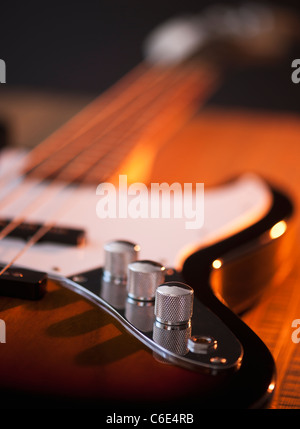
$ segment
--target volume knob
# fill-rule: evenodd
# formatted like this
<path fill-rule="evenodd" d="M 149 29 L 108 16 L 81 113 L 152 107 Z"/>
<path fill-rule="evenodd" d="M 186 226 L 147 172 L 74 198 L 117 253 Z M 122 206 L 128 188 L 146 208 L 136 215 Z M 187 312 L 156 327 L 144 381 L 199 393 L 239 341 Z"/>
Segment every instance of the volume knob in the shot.
<path fill-rule="evenodd" d="M 147 260 L 131 262 L 128 266 L 128 272 L 127 289 L 129 297 L 133 298 L 137 300 L 147 301 L 154 300 L 157 287 L 163 283 L 165 279 L 165 267 L 159 263 Z"/>
<path fill-rule="evenodd" d="M 104 276 L 107 280 L 112 279 L 126 280 L 127 274 L 128 264 L 129 264 L 137 259 L 140 248 L 138 245 L 127 241 L 112 241 L 105 244 L 104 249 L 105 253 L 104 272 Z"/>
<path fill-rule="evenodd" d="M 161 323 L 171 325 L 175 325 L 188 323 L 192 317 L 194 292 L 190 286 L 180 282 L 168 282 L 161 285 L 156 289 L 155 306 L 155 312 L 156 320 Z"/>

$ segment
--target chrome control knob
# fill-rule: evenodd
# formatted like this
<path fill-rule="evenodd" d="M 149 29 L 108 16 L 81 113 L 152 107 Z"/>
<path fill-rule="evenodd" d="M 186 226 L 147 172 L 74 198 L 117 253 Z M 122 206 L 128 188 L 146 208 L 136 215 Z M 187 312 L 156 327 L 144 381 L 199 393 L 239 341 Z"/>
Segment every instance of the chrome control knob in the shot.
<path fill-rule="evenodd" d="M 115 279 L 124 280 L 127 278 L 127 274 L 128 264 L 136 260 L 137 260 L 140 247 L 136 244 L 129 242 L 119 240 L 121 241 L 113 241 L 106 243 L 104 247 L 105 257 L 103 276 L 106 280 L 110 280 Z"/>
<path fill-rule="evenodd" d="M 145 301 L 154 300 L 157 287 L 163 283 L 165 279 L 165 267 L 162 265 L 156 262 L 145 260 L 132 262 L 128 266 L 128 271 L 127 288 L 128 296 L 136 300 Z"/>
<path fill-rule="evenodd" d="M 191 322 L 183 324 L 173 325 L 162 324 L 156 320 L 153 326 L 153 340 L 158 344 L 166 349 L 175 353 L 182 356 L 188 353 L 188 342 L 191 336 Z"/>
<path fill-rule="evenodd" d="M 154 301 L 142 301 L 133 299 L 128 297 L 126 301 L 125 312 L 125 316 L 130 323 L 143 332 L 151 332 L 153 329 L 153 324 L 155 319 L 154 312 Z"/>
<path fill-rule="evenodd" d="M 185 324 L 189 322 L 192 316 L 193 310 L 193 304 L 194 292 L 192 288 L 184 283 L 176 282 L 168 282 L 161 285 L 156 289 L 155 304 L 155 310 L 154 310 L 157 321 L 164 324 L 171 325 Z"/>

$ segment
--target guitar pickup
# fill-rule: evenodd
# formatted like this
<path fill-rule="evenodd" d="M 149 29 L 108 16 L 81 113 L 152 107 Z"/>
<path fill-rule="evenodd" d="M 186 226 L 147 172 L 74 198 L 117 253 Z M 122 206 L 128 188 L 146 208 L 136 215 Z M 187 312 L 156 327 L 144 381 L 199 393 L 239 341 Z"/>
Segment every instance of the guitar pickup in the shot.
<path fill-rule="evenodd" d="M 46 291 L 47 283 L 47 274 L 43 272 L 36 271 L 22 268 L 10 267 L 0 275 L 0 296 L 3 296 L 15 298 L 33 300 L 37 300 L 43 297 Z M 0 266 L 1 271 L 5 266 Z"/>
<path fill-rule="evenodd" d="M 43 236 L 42 236 L 38 242 L 48 242 L 57 244 L 76 245 L 80 245 L 84 243 L 85 239 L 85 231 L 82 229 L 77 229 L 65 227 L 53 227 Z M 30 223 L 24 222 L 14 228 L 6 237 L 13 237 L 22 239 L 27 240 L 31 238 L 43 225 L 38 223 Z M 10 219 L 0 219 L 0 230 L 4 229 L 6 226 L 12 222 Z"/>

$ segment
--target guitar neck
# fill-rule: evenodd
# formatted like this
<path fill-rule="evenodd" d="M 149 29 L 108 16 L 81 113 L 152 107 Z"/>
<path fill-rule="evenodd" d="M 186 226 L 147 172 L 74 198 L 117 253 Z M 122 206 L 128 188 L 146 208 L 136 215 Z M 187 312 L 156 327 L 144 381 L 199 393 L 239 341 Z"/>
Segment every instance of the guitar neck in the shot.
<path fill-rule="evenodd" d="M 99 97 L 59 130 L 40 144 L 29 154 L 24 172 L 28 178 L 53 179 L 70 183 L 98 184 L 113 177 L 121 171 L 129 176 L 138 176 L 132 170 L 137 157 L 143 159 L 143 171 L 138 171 L 143 176 L 148 171 L 154 155 L 195 113 L 217 86 L 216 76 L 206 67 L 200 68 L 191 66 L 171 67 L 155 67 L 141 64 L 105 93 Z M 141 182 L 144 177 L 138 177 Z"/>

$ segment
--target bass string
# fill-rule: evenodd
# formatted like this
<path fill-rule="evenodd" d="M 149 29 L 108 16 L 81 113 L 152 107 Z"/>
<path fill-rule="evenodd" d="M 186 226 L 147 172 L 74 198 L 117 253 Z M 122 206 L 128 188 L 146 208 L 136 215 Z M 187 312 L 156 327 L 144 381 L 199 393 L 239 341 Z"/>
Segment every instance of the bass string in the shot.
<path fill-rule="evenodd" d="M 195 100 L 195 95 L 197 92 L 197 85 L 196 81 L 192 79 L 188 80 L 186 79 L 183 85 L 176 89 L 173 89 L 160 100 L 159 106 L 153 105 L 146 114 L 139 114 L 135 124 L 137 127 L 134 134 L 128 136 L 126 145 L 120 145 L 118 152 L 114 149 L 105 155 L 105 165 L 97 164 L 87 170 L 81 180 L 84 184 L 98 183 L 108 179 L 116 172 L 117 168 L 124 159 L 128 148 L 137 146 L 139 142 L 152 141 L 157 142 L 161 136 L 165 142 L 168 132 L 163 132 L 166 130 L 175 129 L 177 122 L 174 123 L 176 113 L 194 109 L 189 108 Z M 100 171 L 101 166 L 101 176 L 94 174 Z M 173 122 L 173 126 L 171 126 L 170 121 Z M 123 150 L 125 146 L 126 151 Z"/>
<path fill-rule="evenodd" d="M 72 151 L 78 145 L 86 145 L 89 138 L 89 133 L 94 133 L 103 132 L 102 125 L 104 120 L 109 123 L 111 116 L 117 116 L 118 112 L 126 107 L 126 109 L 132 104 L 136 105 L 137 100 L 147 98 L 143 95 L 152 89 L 154 92 L 159 90 L 159 86 L 164 84 L 164 79 L 169 76 L 170 71 L 166 70 L 159 74 L 154 73 L 154 69 L 149 69 L 129 86 L 120 94 L 115 94 L 115 90 L 110 98 L 102 100 L 102 96 L 99 97 L 99 102 L 91 109 L 83 115 L 84 122 L 80 114 L 79 121 L 73 123 L 73 129 L 63 128 L 63 135 L 56 139 L 55 138 L 52 150 L 52 154 L 56 155 L 58 150 L 64 150 L 71 146 Z M 41 150 L 40 156 L 36 157 L 39 163 L 41 155 L 48 162 L 49 154 L 45 155 L 44 150 Z M 30 158 L 36 160 L 35 153 Z M 30 163 L 28 169 L 31 169 Z"/>
<path fill-rule="evenodd" d="M 104 178 L 103 171 L 107 170 L 107 155 L 111 154 L 115 157 L 116 150 L 120 147 L 122 157 L 129 149 L 129 147 L 133 146 L 141 135 L 145 135 L 145 129 L 146 125 L 150 126 L 152 131 L 156 130 L 152 120 L 162 115 L 164 110 L 171 102 L 184 103 L 183 95 L 191 94 L 193 87 L 195 90 L 195 83 L 194 79 L 186 79 L 182 86 L 176 89 L 169 88 L 168 92 L 161 94 L 149 103 L 143 114 L 136 112 L 131 127 L 122 128 L 118 135 L 114 135 L 112 140 L 116 145 L 109 144 L 107 151 L 103 150 L 102 153 L 97 150 L 97 156 L 89 157 L 85 163 L 81 153 L 74 157 L 70 163 L 55 176 L 51 183 L 47 185 L 48 193 L 43 193 L 33 202 L 14 218 L 0 233 L 0 239 L 4 238 L 22 223 L 26 220 L 26 216 L 30 216 L 39 206 L 43 204 L 43 200 L 49 201 L 58 193 L 66 187 L 77 181 L 83 181 L 87 184 L 87 177 L 92 167 L 97 170 L 100 170 L 102 177 L 98 179 L 103 182 Z M 110 161 L 108 164 L 110 169 L 115 168 Z M 98 139 L 93 143 L 97 145 Z M 83 155 L 90 151 L 86 150 Z M 57 184 L 60 185 L 57 190 Z M 126 150 L 124 152 L 124 145 Z M 126 118 L 125 123 L 127 124 Z"/>
<path fill-rule="evenodd" d="M 32 246 L 54 226 L 59 220 L 62 214 L 66 209 L 70 209 L 70 204 L 66 202 L 63 206 L 63 210 L 59 210 L 56 214 L 55 219 L 51 221 L 44 224 L 30 239 L 20 252 L 18 252 L 12 260 L 1 270 L 0 275 L 2 275 L 13 263 Z M 184 98 L 184 102 L 181 103 L 182 105 L 179 110 L 187 109 L 187 107 L 191 105 L 191 101 L 195 101 L 196 85 L 195 87 L 195 80 L 190 88 L 190 92 L 192 88 L 194 92 L 193 97 L 187 97 L 187 86 L 184 87 L 185 91 L 185 97 L 182 97 L 182 91 L 181 94 L 181 98 Z M 87 167 L 84 172 L 77 173 L 77 179 L 81 174 L 82 178 L 80 185 L 84 185 L 86 181 L 84 178 L 89 175 L 90 167 Z M 159 126 L 155 128 L 150 126 L 148 129 L 148 135 L 151 129 L 153 135 L 158 132 Z M 161 128 L 165 128 L 162 125 L 165 122 L 161 120 L 160 122 L 161 124 Z M 99 159 L 94 165 L 99 167 Z M 174 110 L 171 116 L 174 121 Z M 157 108 L 154 113 L 158 113 Z M 173 122 L 171 121 L 169 117 L 169 123 Z M 100 162 L 100 167 L 101 165 L 102 155 Z M 74 176 L 72 181 L 76 180 Z M 145 122 L 147 120 L 144 118 Z M 74 187 L 73 191 L 76 189 Z M 73 198 L 73 203 L 75 200 Z M 69 186 L 70 182 L 69 183 L 67 186 Z"/>
<path fill-rule="evenodd" d="M 130 103 L 126 104 L 126 108 L 115 114 L 112 119 L 110 117 L 105 121 L 90 129 L 79 138 L 75 139 L 71 147 L 72 151 L 68 148 L 58 152 L 48 161 L 33 171 L 29 177 L 42 176 L 45 168 L 50 167 L 50 175 L 62 169 L 73 159 L 75 155 L 82 153 L 87 155 L 91 149 L 92 157 L 95 156 L 95 152 L 105 146 L 109 147 L 115 143 L 113 139 L 110 143 L 109 139 L 102 139 L 113 133 L 118 132 L 117 138 L 122 138 L 122 133 L 126 130 L 134 125 L 136 121 L 136 116 L 140 115 L 140 112 L 150 108 L 152 103 L 167 95 L 170 91 L 174 91 L 177 85 L 181 85 L 186 76 L 177 76 L 171 79 L 169 78 L 167 82 L 162 80 L 154 85 L 149 83 L 145 89 L 141 89 L 139 96 L 133 99 Z M 95 139 L 98 139 L 101 146 L 95 145 Z"/>
<path fill-rule="evenodd" d="M 131 98 L 136 96 L 138 89 L 143 83 L 145 79 L 151 78 L 153 74 L 154 68 L 143 63 L 141 63 L 128 73 L 111 87 L 75 115 L 61 127 L 45 139 L 22 158 L 21 163 L 28 166 L 22 169 L 21 178 L 41 163 L 46 160 L 60 149 L 68 145 L 72 144 L 74 139 L 78 137 L 103 119 L 123 107 L 129 102 Z M 14 171 L 0 179 L 0 186 L 5 185 L 13 179 L 15 179 Z M 155 80 L 155 75 L 152 79 Z"/>
<path fill-rule="evenodd" d="M 139 117 L 137 118 L 133 115 L 134 123 L 134 127 L 125 127 L 127 131 L 122 129 L 120 134 L 117 138 L 119 141 L 118 146 L 121 146 L 122 151 L 121 152 L 123 155 L 124 151 L 124 144 L 122 148 L 121 142 L 125 140 L 126 143 L 126 138 L 124 140 L 124 133 L 126 135 L 126 131 L 128 135 L 127 140 L 131 137 L 130 146 L 134 143 L 134 139 L 132 137 L 132 133 L 137 131 L 140 127 L 142 130 L 146 123 L 151 120 L 151 116 L 155 118 L 159 112 L 159 105 L 161 110 L 173 100 L 175 101 L 177 96 L 182 96 L 182 93 L 189 93 L 192 91 L 187 91 L 188 87 L 191 83 L 187 79 L 182 83 L 185 85 L 179 87 L 179 91 L 175 89 L 170 86 L 167 92 L 166 91 L 157 97 L 150 99 L 151 103 L 146 99 L 148 106 L 147 115 L 140 115 L 139 110 L 135 109 L 132 113 L 139 114 Z M 92 164 L 90 160 L 88 163 L 82 163 L 82 153 L 81 153 L 74 157 L 73 158 L 73 162 L 69 163 L 66 168 L 62 169 L 58 175 L 53 179 L 53 183 L 55 184 L 61 180 L 65 179 L 65 174 L 66 170 L 71 171 L 72 175 L 67 177 L 70 184 L 72 183 L 82 175 L 86 175 L 86 173 L 90 171 L 91 167 L 96 164 L 97 169 L 101 168 L 102 172 L 104 165 L 99 164 L 98 159 L 92 156 Z M 1 232 L 0 237 L 1 239 L 8 235 L 8 234 L 25 220 L 26 213 L 23 212 L 10 222 Z M 102 155 L 100 151 L 100 160 L 104 158 L 110 152 L 114 155 L 116 151 L 116 147 L 114 145 L 113 150 L 110 143 L 107 151 L 102 153 Z M 43 195 L 39 198 L 29 207 L 29 214 L 31 209 L 38 207 L 38 204 L 41 204 L 44 197 Z M 154 101 L 156 101 L 152 107 L 152 109 L 149 108 Z M 127 125 L 126 117 L 123 122 Z M 96 148 L 98 152 L 98 158 L 99 156 L 99 148 Z M 93 144 L 98 142 L 97 139 Z M 157 106 L 157 102 L 160 104 Z M 114 140 L 112 141 L 116 140 L 116 135 Z M 89 152 L 86 150 L 85 148 L 85 152 Z M 83 151 L 83 156 L 85 154 Z M 171 94 L 172 98 L 170 99 Z M 120 127 L 118 130 L 120 131 Z M 83 165 L 83 169 L 81 168 Z"/>
<path fill-rule="evenodd" d="M 76 199 L 72 197 L 72 193 L 69 194 L 69 198 L 64 200 L 64 204 L 56 211 L 54 215 L 54 219 L 44 223 L 29 240 L 26 244 L 14 257 L 0 272 L 0 276 L 7 270 L 25 253 L 35 244 L 48 232 L 55 226 L 60 218 L 66 213 L 71 210 L 72 206 L 77 203 Z M 152 125 L 153 124 L 149 125 L 148 136 L 155 137 L 155 134 L 159 134 L 159 129 L 164 129 L 166 125 L 172 123 L 175 118 L 180 114 L 183 109 L 186 109 L 188 103 L 186 99 L 179 108 L 175 109 L 170 109 L 170 111 L 166 113 L 164 117 L 160 117 L 157 125 L 153 129 Z M 86 186 L 83 179 L 76 188 L 73 188 L 73 193 L 78 192 L 79 188 Z"/>
<path fill-rule="evenodd" d="M 66 146 L 65 144 L 50 155 L 45 160 L 38 162 L 25 170 L 20 178 L 24 177 L 29 178 L 37 177 L 42 181 L 48 179 L 53 175 L 64 168 L 77 154 L 86 150 L 90 146 L 94 144 L 96 138 L 100 139 L 102 136 L 106 135 L 125 118 L 132 114 L 136 113 L 138 110 L 134 101 L 139 95 L 143 100 L 139 107 L 142 108 L 146 103 L 157 95 L 162 90 L 161 82 L 166 72 L 163 72 L 158 81 L 150 79 L 146 87 L 146 91 L 141 92 L 140 83 L 136 83 L 133 89 L 127 89 L 126 97 L 120 96 L 122 102 L 112 100 L 113 107 L 110 105 L 99 114 L 100 116 L 93 126 L 81 128 L 81 131 L 74 134 L 68 145 L 70 148 L 66 153 Z M 17 188 L 14 192 L 7 195 L 0 203 L 0 208 L 4 207 L 20 197 L 22 193 L 22 188 Z M 61 143 L 57 140 L 54 140 L 57 147 Z M 142 83 L 146 83 L 144 74 Z M 106 126 L 102 125 L 106 119 Z M 126 110 L 121 108 L 126 105 Z M 159 88 L 155 88 L 157 84 Z M 170 84 L 170 79 L 167 80 Z M 151 77 L 147 74 L 148 78 Z"/>

